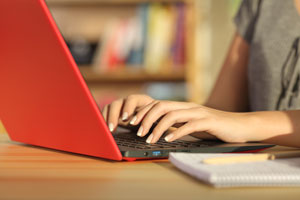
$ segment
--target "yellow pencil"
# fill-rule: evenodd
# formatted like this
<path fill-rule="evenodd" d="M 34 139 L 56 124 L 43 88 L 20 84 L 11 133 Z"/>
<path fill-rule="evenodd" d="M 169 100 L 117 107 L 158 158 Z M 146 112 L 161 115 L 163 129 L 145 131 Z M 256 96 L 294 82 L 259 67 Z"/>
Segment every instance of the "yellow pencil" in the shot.
<path fill-rule="evenodd" d="M 209 158 L 202 160 L 202 163 L 207 164 L 216 164 L 214 165 L 223 164 L 243 163 L 246 162 L 254 162 L 259 161 L 272 160 L 280 158 L 285 158 L 300 157 L 300 152 L 289 152 L 287 153 L 277 153 L 273 154 L 263 153 L 247 155 L 243 155 L 243 154 L 236 156 L 221 157 Z"/>

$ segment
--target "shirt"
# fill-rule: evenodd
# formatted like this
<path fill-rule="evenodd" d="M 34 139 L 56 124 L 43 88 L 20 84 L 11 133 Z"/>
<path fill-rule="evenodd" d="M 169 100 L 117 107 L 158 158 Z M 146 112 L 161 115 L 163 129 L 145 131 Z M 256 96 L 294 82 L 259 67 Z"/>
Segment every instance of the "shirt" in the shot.
<path fill-rule="evenodd" d="M 238 33 L 249 43 L 248 78 L 249 105 L 251 111 L 270 110 L 278 110 L 295 109 L 300 108 L 299 82 L 300 62 L 298 62 L 299 52 L 298 53 L 300 30 L 300 15 L 297 10 L 293 0 L 244 0 L 241 4 L 240 8 L 234 19 Z"/>

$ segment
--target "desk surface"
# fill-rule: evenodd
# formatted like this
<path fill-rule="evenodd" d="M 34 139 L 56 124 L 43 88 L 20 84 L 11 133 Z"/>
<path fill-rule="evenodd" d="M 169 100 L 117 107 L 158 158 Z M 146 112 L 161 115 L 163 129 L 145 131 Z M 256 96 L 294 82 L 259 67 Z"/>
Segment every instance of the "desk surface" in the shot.
<path fill-rule="evenodd" d="M 32 200 L 39 199 L 82 199 L 86 200 L 93 199 L 200 199 L 222 199 L 226 200 L 239 199 L 247 200 L 262 199 L 266 200 L 285 199 L 299 199 L 300 195 L 300 187 L 290 188 L 240 188 L 216 189 L 200 182 L 193 178 L 182 173 L 166 160 L 139 161 L 133 162 L 115 162 L 47 149 L 21 144 L 9 141 L 8 135 L 0 134 L 0 199 L 28 199 Z M 289 151 L 292 149 L 281 147 L 277 147 L 267 151 Z"/>

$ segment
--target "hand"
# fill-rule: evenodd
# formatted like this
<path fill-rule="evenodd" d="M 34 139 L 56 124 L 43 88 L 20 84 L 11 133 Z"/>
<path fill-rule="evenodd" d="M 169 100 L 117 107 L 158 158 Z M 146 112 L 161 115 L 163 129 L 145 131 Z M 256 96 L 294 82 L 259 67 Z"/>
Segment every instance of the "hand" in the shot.
<path fill-rule="evenodd" d="M 104 118 L 108 125 L 111 132 L 113 132 L 117 125 L 126 126 L 130 126 L 128 125 L 134 126 L 141 125 L 138 132 L 137 131 L 138 136 L 142 136 L 146 135 L 152 126 L 158 119 L 150 115 L 146 118 L 152 117 L 153 123 L 148 125 L 143 123 L 143 119 L 150 110 L 150 109 L 155 108 L 154 110 L 161 110 L 159 117 L 167 113 L 172 110 L 179 109 L 184 109 L 196 107 L 198 106 L 198 104 L 192 103 L 183 102 L 165 101 L 159 101 L 152 98 L 146 95 L 131 95 L 126 98 L 117 100 L 108 105 L 105 106 L 102 113 Z M 178 124 L 173 125 L 178 127 Z"/>
<path fill-rule="evenodd" d="M 249 114 L 243 113 L 226 112 L 213 109 L 193 103 L 186 102 L 164 101 L 155 100 L 148 96 L 144 95 L 131 95 L 126 98 L 117 100 L 106 106 L 103 110 L 103 114 L 104 118 L 109 125 L 110 130 L 113 132 L 118 124 L 126 126 L 130 125 L 135 126 L 140 125 L 137 135 L 143 137 L 148 134 L 151 127 L 156 124 L 156 125 L 152 133 L 148 136 L 147 141 L 149 143 L 156 143 L 163 134 L 165 132 L 171 127 L 177 127 L 177 129 L 166 136 L 164 140 L 171 142 L 185 135 L 191 134 L 191 135 L 199 138 L 208 139 L 217 138 L 226 142 L 242 142 L 251 141 L 251 125 L 249 125 Z"/>
<path fill-rule="evenodd" d="M 146 135 L 149 129 L 155 122 L 159 120 L 152 133 L 148 136 L 147 143 L 156 143 L 165 131 L 172 126 L 180 125 L 178 129 L 172 132 L 165 137 L 165 141 L 171 142 L 185 135 L 192 134 L 193 136 L 197 136 L 201 138 L 217 138 L 226 142 L 236 142 L 240 143 L 254 140 L 253 135 L 255 125 L 249 123 L 252 121 L 250 120 L 251 114 L 245 113 L 240 113 L 226 112 L 217 110 L 191 103 L 164 101 L 158 101 L 143 108 L 147 110 L 147 113 L 142 110 L 136 114 L 137 118 L 135 124 L 141 123 L 138 135 L 142 137 Z"/>

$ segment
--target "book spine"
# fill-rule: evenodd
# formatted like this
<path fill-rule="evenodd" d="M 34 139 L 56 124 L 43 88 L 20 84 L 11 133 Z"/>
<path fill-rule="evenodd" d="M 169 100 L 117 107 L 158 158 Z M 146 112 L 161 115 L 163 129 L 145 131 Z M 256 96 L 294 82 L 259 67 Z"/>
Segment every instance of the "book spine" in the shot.
<path fill-rule="evenodd" d="M 99 48 L 94 63 L 97 69 L 101 71 L 115 70 L 123 66 L 143 68 L 147 73 L 157 73 L 166 72 L 170 73 L 175 69 L 184 66 L 185 58 L 185 51 L 184 47 L 185 41 L 185 8 L 184 3 L 160 4 L 162 3 L 143 3 L 137 7 L 137 12 L 135 17 L 124 19 L 115 19 L 108 22 L 101 40 L 99 43 Z"/>

